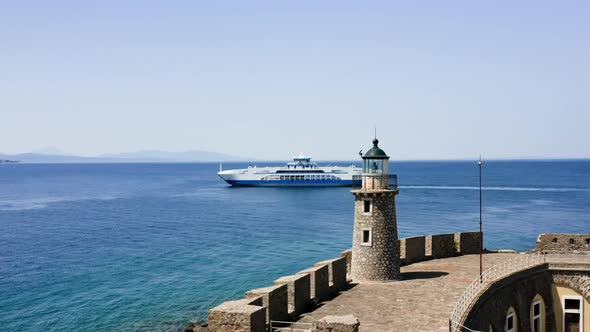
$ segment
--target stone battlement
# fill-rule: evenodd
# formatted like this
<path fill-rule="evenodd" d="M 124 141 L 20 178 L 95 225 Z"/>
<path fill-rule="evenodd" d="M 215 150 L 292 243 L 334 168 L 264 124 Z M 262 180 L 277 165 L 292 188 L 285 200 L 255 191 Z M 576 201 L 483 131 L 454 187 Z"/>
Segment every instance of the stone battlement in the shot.
<path fill-rule="evenodd" d="M 548 233 L 538 235 L 536 243 L 536 249 L 552 249 L 575 250 L 590 250 L 590 234 L 570 234 Z"/>
<path fill-rule="evenodd" d="M 300 315 L 313 310 L 321 302 L 332 298 L 349 287 L 351 262 L 353 258 L 351 249 L 341 253 L 341 257 L 325 260 L 317 263 L 312 266 L 293 275 L 282 277 L 274 281 L 274 285 L 267 287 L 251 290 L 245 293 L 245 299 L 225 302 L 214 308 L 209 310 L 209 319 L 208 331 L 222 332 L 227 331 L 266 331 L 270 321 L 289 321 L 296 320 Z M 479 242 L 482 234 L 478 232 L 468 232 L 466 233 L 444 234 L 411 237 L 400 240 L 400 257 L 402 265 L 406 265 L 435 258 L 453 257 L 458 255 L 479 253 Z M 359 326 L 356 318 L 339 319 L 335 317 L 321 321 L 319 319 L 311 330 L 320 331 L 330 329 L 328 322 L 333 322 L 338 326 L 342 325 L 346 320 L 352 322 L 348 331 L 357 331 Z"/>

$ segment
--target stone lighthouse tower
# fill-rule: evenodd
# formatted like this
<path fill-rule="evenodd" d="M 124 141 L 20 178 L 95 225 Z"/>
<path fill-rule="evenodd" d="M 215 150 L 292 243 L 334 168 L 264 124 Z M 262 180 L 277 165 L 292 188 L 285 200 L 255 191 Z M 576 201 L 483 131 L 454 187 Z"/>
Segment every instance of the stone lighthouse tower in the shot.
<path fill-rule="evenodd" d="M 353 281 L 380 281 L 395 280 L 400 278 L 400 253 L 396 218 L 395 197 L 398 193 L 396 175 L 389 175 L 389 158 L 383 150 L 378 147 L 379 141 L 375 138 L 373 142 L 373 146 L 363 157 L 362 185 L 361 189 L 351 191 L 355 197 L 354 222 L 351 273 Z"/>

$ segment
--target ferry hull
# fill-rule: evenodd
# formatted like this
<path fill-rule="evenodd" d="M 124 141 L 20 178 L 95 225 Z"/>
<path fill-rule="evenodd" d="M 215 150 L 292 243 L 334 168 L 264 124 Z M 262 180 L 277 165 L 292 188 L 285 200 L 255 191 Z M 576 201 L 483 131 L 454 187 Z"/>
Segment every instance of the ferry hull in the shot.
<path fill-rule="evenodd" d="M 344 180 L 320 181 L 283 181 L 253 180 L 224 180 L 229 184 L 236 187 L 345 187 L 360 186 L 362 181 Z"/>

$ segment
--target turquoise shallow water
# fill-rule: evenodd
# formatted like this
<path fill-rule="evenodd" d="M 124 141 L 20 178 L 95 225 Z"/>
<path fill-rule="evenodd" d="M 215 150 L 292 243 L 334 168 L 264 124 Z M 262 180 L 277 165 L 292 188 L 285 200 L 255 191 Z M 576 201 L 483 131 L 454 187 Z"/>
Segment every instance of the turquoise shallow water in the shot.
<path fill-rule="evenodd" d="M 351 244 L 353 197 L 346 188 L 230 188 L 216 177 L 218 164 L 0 164 L 0 331 L 63 331 L 82 330 L 105 331 L 177 331 L 191 319 L 204 318 L 208 308 L 226 300 L 240 297 L 245 290 L 268 285 L 279 276 L 296 272 L 317 261 L 336 256 Z M 538 232 L 588 232 L 590 223 L 590 161 L 491 161 L 484 165 L 484 226 L 486 247 L 525 250 L 533 246 Z M 399 176 L 400 192 L 397 202 L 400 237 L 478 229 L 477 165 L 469 162 L 398 162 L 390 166 Z M 248 164 L 233 164 L 223 168 L 243 167 Z"/>

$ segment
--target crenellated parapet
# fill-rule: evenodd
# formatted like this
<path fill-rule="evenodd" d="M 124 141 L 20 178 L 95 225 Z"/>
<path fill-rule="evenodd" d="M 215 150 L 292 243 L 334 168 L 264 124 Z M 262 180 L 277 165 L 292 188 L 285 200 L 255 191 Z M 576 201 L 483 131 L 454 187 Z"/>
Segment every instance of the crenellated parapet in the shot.
<path fill-rule="evenodd" d="M 293 275 L 285 276 L 274 281 L 273 285 L 266 287 L 254 289 L 246 292 L 243 299 L 225 302 L 209 310 L 208 331 L 218 332 L 229 331 L 266 331 L 271 321 L 291 321 L 298 318 L 301 314 L 314 310 L 316 305 L 337 295 L 341 292 L 349 288 L 351 265 L 353 258 L 352 248 L 341 253 L 340 257 L 321 261 Z M 431 259 L 435 257 L 440 258 L 450 257 L 462 254 L 461 249 L 465 250 L 467 254 L 472 253 L 474 244 L 480 239 L 480 233 L 476 232 L 460 233 L 410 237 L 399 240 L 401 254 L 399 258 L 401 265 L 405 265 Z M 353 317 L 332 316 L 315 323 L 314 328 L 318 331 L 327 331 L 331 328 L 341 328 L 347 331 L 356 331 L 358 327 L 358 320 Z"/>

